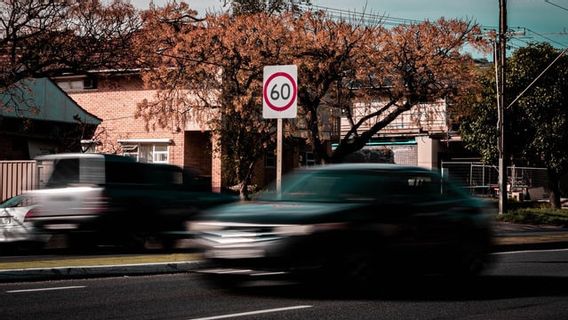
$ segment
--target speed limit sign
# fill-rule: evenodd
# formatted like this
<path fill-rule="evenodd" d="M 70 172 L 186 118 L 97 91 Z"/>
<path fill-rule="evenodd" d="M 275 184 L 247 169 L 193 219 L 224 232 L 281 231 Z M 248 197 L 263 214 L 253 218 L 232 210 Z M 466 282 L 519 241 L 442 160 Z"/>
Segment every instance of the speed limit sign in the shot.
<path fill-rule="evenodd" d="M 263 70 L 263 118 L 267 119 L 280 118 L 295 118 L 297 113 L 297 96 L 298 92 L 297 77 L 297 67 L 294 65 L 282 65 L 280 66 L 265 66 Z"/>

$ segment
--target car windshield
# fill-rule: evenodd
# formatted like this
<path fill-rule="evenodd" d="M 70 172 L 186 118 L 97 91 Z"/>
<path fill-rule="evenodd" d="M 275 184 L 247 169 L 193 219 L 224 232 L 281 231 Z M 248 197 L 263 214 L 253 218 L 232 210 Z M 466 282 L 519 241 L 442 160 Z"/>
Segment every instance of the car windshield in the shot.
<path fill-rule="evenodd" d="M 15 196 L 13 197 L 8 199 L 1 203 L 0 204 L 0 208 L 9 208 L 14 207 L 19 205 L 22 201 L 23 200 L 21 196 Z"/>
<path fill-rule="evenodd" d="M 104 159 L 90 159 L 71 158 L 67 159 L 59 159 L 51 161 L 47 160 L 42 161 L 42 167 L 51 168 L 52 170 L 46 185 L 47 188 L 53 188 L 66 187 L 71 185 L 84 184 L 99 184 L 105 181 Z"/>
<path fill-rule="evenodd" d="M 262 201 L 286 201 L 309 202 L 366 202 L 374 200 L 382 193 L 390 179 L 385 175 L 369 174 L 364 172 L 341 170 L 301 170 L 285 176 L 282 181 L 282 191 L 279 196 L 275 191 L 274 185 L 259 194 L 256 199 Z"/>
<path fill-rule="evenodd" d="M 277 195 L 274 184 L 254 198 L 261 201 L 325 202 L 343 203 L 348 202 L 366 202 L 388 200 L 407 201 L 403 199 L 437 200 L 441 197 L 460 199 L 467 197 L 467 194 L 448 181 L 443 181 L 437 174 L 420 171 L 356 170 L 328 170 L 309 169 L 296 171 L 283 177 L 282 182 L 281 193 Z"/>

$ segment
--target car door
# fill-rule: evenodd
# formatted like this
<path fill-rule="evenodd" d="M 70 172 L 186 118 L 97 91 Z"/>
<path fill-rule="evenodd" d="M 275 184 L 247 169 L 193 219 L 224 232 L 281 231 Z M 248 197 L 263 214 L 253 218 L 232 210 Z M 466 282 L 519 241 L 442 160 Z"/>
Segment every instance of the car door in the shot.
<path fill-rule="evenodd" d="M 447 249 L 455 245 L 459 238 L 462 221 L 459 212 L 464 210 L 463 203 L 458 197 L 455 197 L 444 191 L 442 178 L 434 173 L 426 172 L 418 172 L 411 174 L 407 174 L 405 178 L 408 184 L 409 202 L 409 221 L 413 228 L 415 244 L 416 248 L 428 254 L 438 252 L 443 252 Z"/>

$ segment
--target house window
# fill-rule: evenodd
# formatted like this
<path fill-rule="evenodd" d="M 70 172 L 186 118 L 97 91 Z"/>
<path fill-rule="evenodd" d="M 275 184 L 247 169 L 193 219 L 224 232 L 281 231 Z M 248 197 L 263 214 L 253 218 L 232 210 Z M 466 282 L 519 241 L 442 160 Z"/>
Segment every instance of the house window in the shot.
<path fill-rule="evenodd" d="M 84 153 L 96 153 L 97 151 L 97 146 L 101 145 L 100 141 L 92 140 L 81 140 L 81 151 Z"/>
<path fill-rule="evenodd" d="M 134 158 L 137 162 L 154 163 L 169 163 L 169 145 L 162 143 L 158 144 L 152 143 L 127 143 L 122 145 L 123 155 Z"/>
<path fill-rule="evenodd" d="M 79 91 L 97 89 L 97 82 L 95 78 L 91 77 L 78 77 L 80 78 L 57 79 L 56 81 L 58 86 L 63 90 L 67 92 L 74 92 Z"/>

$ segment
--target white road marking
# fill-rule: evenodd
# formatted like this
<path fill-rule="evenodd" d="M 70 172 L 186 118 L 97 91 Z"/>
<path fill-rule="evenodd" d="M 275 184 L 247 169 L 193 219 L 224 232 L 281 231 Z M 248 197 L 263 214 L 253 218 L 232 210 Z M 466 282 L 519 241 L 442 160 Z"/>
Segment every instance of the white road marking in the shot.
<path fill-rule="evenodd" d="M 517 251 L 497 252 L 492 254 L 497 255 L 508 255 L 512 254 L 531 253 L 536 253 L 555 252 L 567 252 L 568 250 L 568 249 L 544 249 L 540 250 L 527 250 Z"/>
<path fill-rule="evenodd" d="M 5 292 L 7 293 L 16 293 L 33 292 L 48 291 L 61 290 L 78 289 L 87 287 L 85 286 L 68 286 L 66 287 L 59 287 L 43 288 L 29 289 L 13 290 L 9 290 Z"/>
<path fill-rule="evenodd" d="M 308 305 L 298 305 L 300 306 L 282 307 L 284 308 L 267 309 L 254 311 L 239 313 L 223 315 L 213 316 L 210 317 L 194 318 L 188 320 L 209 320 L 229 318 L 238 317 L 268 313 L 280 312 L 299 309 L 310 308 L 314 306 Z"/>

